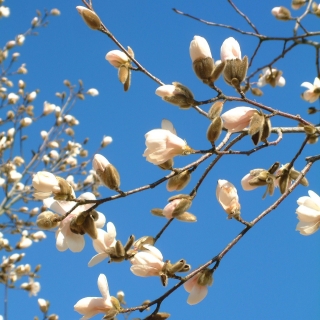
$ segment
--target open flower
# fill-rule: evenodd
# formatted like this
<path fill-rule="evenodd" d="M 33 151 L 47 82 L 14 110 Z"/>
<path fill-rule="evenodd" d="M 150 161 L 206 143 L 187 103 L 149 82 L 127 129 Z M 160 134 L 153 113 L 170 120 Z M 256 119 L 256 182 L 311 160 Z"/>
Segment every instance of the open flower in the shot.
<path fill-rule="evenodd" d="M 250 122 L 252 117 L 257 111 L 256 109 L 248 107 L 236 107 L 222 114 L 221 117 L 223 121 L 223 126 L 230 132 L 237 132 L 242 130 L 248 126 Z"/>
<path fill-rule="evenodd" d="M 74 310 L 83 315 L 82 320 L 90 319 L 91 318 L 99 313 L 108 314 L 112 313 L 114 311 L 114 315 L 118 314 L 113 304 L 112 299 L 113 297 L 110 296 L 108 284 L 106 276 L 104 274 L 100 274 L 98 278 L 98 282 L 97 282 L 100 293 L 101 293 L 102 297 L 87 297 L 80 300 L 74 305 Z"/>
<path fill-rule="evenodd" d="M 143 155 L 146 159 L 148 161 L 156 165 L 159 165 L 178 155 L 183 155 L 190 154 L 191 149 L 184 140 L 168 130 L 164 129 L 155 129 L 150 131 L 145 135 L 147 147 Z"/>
<path fill-rule="evenodd" d="M 89 204 L 85 204 L 79 206 L 69 214 L 66 218 L 61 221 L 58 229 L 56 232 L 56 246 L 59 251 L 64 251 L 69 249 L 73 252 L 79 252 L 83 250 L 85 242 L 84 238 L 82 234 L 77 234 L 71 231 L 70 226 L 71 221 L 75 218 L 81 213 L 91 208 L 95 204 L 93 203 Z M 42 201 L 46 207 L 59 214 L 63 216 L 70 210 L 75 206 L 76 202 L 70 201 L 57 201 L 52 198 L 48 198 Z M 102 228 L 104 225 L 106 220 L 104 215 L 98 211 L 98 218 L 95 222 L 96 228 Z M 91 192 L 87 192 L 79 196 L 78 199 L 95 200 L 96 198 Z"/>
<path fill-rule="evenodd" d="M 222 207 L 228 215 L 228 218 L 231 219 L 232 217 L 236 217 L 240 215 L 240 207 L 239 198 L 237 193 L 237 189 L 235 188 L 233 184 L 225 180 L 220 179 L 218 182 L 216 190 L 216 196 L 218 201 Z"/>
<path fill-rule="evenodd" d="M 212 270 L 208 269 L 205 269 L 194 276 L 186 282 L 184 283 L 184 287 L 186 291 L 190 293 L 187 302 L 189 305 L 193 305 L 198 303 L 202 301 L 206 296 L 208 292 L 208 286 L 213 284 Z"/>
<path fill-rule="evenodd" d="M 222 62 L 223 61 L 227 60 L 240 59 L 241 61 L 241 51 L 239 43 L 232 37 L 228 37 L 223 43 L 221 47 L 220 53 Z"/>
<path fill-rule="evenodd" d="M 259 79 L 257 83 L 258 86 L 261 87 L 267 85 L 265 84 L 269 84 L 273 87 L 277 86 L 282 87 L 284 86 L 286 82 L 284 77 L 282 77 L 282 71 L 276 70 L 278 69 L 272 68 L 270 71 L 270 68 L 265 68 L 264 70 L 263 68 L 263 73 L 261 77 Z"/>
<path fill-rule="evenodd" d="M 143 250 L 135 254 L 134 257 L 129 261 L 133 264 L 130 268 L 131 272 L 136 275 L 142 277 L 155 276 L 159 276 L 161 272 L 164 265 L 162 253 L 158 249 L 151 245 L 146 244 L 142 246 L 147 250 Z"/>
<path fill-rule="evenodd" d="M 98 238 L 93 240 L 93 244 L 94 248 L 98 254 L 96 255 L 89 261 L 88 266 L 91 267 L 99 263 L 108 257 L 109 257 L 108 249 L 115 246 L 116 242 L 116 229 L 113 223 L 108 221 L 107 226 L 107 232 L 101 229 L 98 229 Z"/>
<path fill-rule="evenodd" d="M 320 79 L 317 77 L 315 77 L 313 85 L 311 83 L 307 82 L 303 82 L 300 86 L 305 87 L 309 90 L 307 90 L 302 94 L 302 98 L 307 101 L 311 103 L 315 102 L 319 97 L 320 95 Z"/>
<path fill-rule="evenodd" d="M 309 197 L 305 196 L 299 198 L 297 202 L 299 206 L 296 211 L 299 222 L 297 225 L 296 230 L 300 232 L 300 234 L 305 235 L 310 235 L 316 232 L 320 227 L 320 198 L 314 191 L 308 190 Z"/>

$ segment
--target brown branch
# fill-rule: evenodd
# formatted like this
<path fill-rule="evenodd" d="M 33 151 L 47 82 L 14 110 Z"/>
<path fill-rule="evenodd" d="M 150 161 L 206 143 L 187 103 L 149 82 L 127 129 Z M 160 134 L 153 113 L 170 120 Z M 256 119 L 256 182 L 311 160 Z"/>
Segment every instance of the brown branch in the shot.
<path fill-rule="evenodd" d="M 259 32 L 255 26 L 250 20 L 247 15 L 246 15 L 240 11 L 232 1 L 233 0 L 228 0 L 229 3 L 241 17 L 243 17 L 252 28 L 257 34 L 261 34 Z"/>

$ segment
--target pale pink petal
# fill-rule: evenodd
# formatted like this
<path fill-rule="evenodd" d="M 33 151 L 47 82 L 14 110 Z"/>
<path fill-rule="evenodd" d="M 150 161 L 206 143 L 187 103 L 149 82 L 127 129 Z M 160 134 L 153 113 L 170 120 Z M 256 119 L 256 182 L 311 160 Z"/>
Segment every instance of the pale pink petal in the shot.
<path fill-rule="evenodd" d="M 189 305 L 193 305 L 198 303 L 202 301 L 206 296 L 208 292 L 208 290 L 207 286 L 194 285 L 193 289 L 191 291 L 187 300 L 187 302 Z"/>
<path fill-rule="evenodd" d="M 199 277 L 199 274 L 198 274 L 194 276 L 184 283 L 184 285 L 183 285 L 185 290 L 190 293 L 195 285 L 196 285 Z"/>
<path fill-rule="evenodd" d="M 163 119 L 161 124 L 161 128 L 169 131 L 175 135 L 176 135 L 176 131 L 171 121 L 167 120 L 168 119 Z"/>
<path fill-rule="evenodd" d="M 243 189 L 247 191 L 249 191 L 257 188 L 257 186 L 253 186 L 248 183 L 254 178 L 252 175 L 248 174 L 242 178 L 241 183 Z"/>

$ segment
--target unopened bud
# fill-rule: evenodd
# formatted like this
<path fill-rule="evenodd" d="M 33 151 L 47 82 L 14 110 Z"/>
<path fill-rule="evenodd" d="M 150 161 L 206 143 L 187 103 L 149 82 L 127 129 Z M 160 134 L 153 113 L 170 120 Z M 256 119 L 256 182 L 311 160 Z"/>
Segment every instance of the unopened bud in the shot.
<path fill-rule="evenodd" d="M 173 159 L 168 159 L 167 161 L 157 166 L 160 168 L 164 170 L 172 170 L 173 164 L 173 162 L 174 164 Z"/>
<path fill-rule="evenodd" d="M 197 220 L 196 216 L 188 212 L 185 212 L 176 217 L 177 220 L 184 222 L 197 222 Z"/>
<path fill-rule="evenodd" d="M 213 144 L 219 137 L 222 131 L 223 126 L 223 122 L 221 118 L 222 117 L 217 117 L 213 119 L 207 130 L 207 139 Z"/>
<path fill-rule="evenodd" d="M 256 96 L 262 96 L 263 95 L 263 91 L 261 89 L 257 88 L 251 88 L 251 93 Z"/>
<path fill-rule="evenodd" d="M 59 215 L 53 213 L 49 211 L 44 211 L 38 215 L 36 223 L 38 227 L 42 229 L 47 230 L 54 228 L 58 225 L 58 221 Z"/>
<path fill-rule="evenodd" d="M 168 181 L 167 186 L 167 190 L 171 192 L 172 191 L 178 191 L 184 189 L 190 181 L 191 177 L 190 171 L 186 170 L 179 174 L 170 178 Z"/>
<path fill-rule="evenodd" d="M 94 12 L 90 10 L 85 7 L 81 6 L 77 6 L 76 8 L 82 17 L 85 22 L 91 29 L 95 30 L 99 30 L 101 26 L 101 21 L 97 14 Z"/>
<path fill-rule="evenodd" d="M 213 120 L 214 118 L 219 117 L 221 113 L 223 108 L 224 102 L 220 101 L 216 101 L 211 107 L 208 112 L 208 117 Z"/>

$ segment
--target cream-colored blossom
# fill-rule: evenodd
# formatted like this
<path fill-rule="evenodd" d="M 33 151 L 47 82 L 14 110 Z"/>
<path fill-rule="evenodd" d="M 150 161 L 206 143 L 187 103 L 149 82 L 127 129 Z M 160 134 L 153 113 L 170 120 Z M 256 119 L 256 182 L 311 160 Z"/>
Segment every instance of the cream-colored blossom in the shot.
<path fill-rule="evenodd" d="M 309 196 L 304 196 L 299 198 L 297 202 L 299 206 L 296 210 L 297 216 L 299 222 L 297 225 L 296 230 L 300 232 L 300 234 L 305 235 L 310 235 L 316 232 L 320 227 L 320 197 L 313 191 L 309 190 L 308 192 Z"/>
<path fill-rule="evenodd" d="M 168 130 L 164 129 L 155 129 L 150 131 L 145 135 L 146 141 L 146 148 L 143 156 L 146 157 L 146 160 L 156 165 L 159 165 L 176 156 L 185 154 L 190 153 L 190 147 L 188 147 L 186 141 L 185 141 Z"/>
<path fill-rule="evenodd" d="M 261 77 L 259 79 L 257 83 L 257 86 L 262 87 L 269 83 L 275 84 L 272 86 L 277 86 L 282 87 L 285 85 L 286 81 L 284 77 L 282 76 L 282 72 L 281 72 L 274 68 L 273 67 L 271 71 L 270 68 L 264 68 L 262 71 L 263 73 Z M 272 82 L 270 82 L 269 77 L 270 79 L 271 73 L 276 75 Z"/>
<path fill-rule="evenodd" d="M 320 95 L 320 78 L 316 77 L 315 76 L 314 83 L 312 84 L 308 82 L 304 82 L 300 85 L 303 87 L 305 87 L 309 90 L 307 90 L 302 94 L 302 98 L 307 101 L 311 103 L 312 103 L 319 99 Z"/>
<path fill-rule="evenodd" d="M 85 240 L 83 235 L 74 233 L 71 231 L 70 226 L 71 221 L 75 218 L 81 213 L 91 208 L 95 204 L 93 203 L 77 206 L 66 218 L 61 221 L 58 229 L 56 232 L 56 246 L 59 251 L 65 251 L 69 249 L 73 252 L 79 252 L 83 250 L 85 244 Z M 51 210 L 58 214 L 63 216 L 75 206 L 76 202 L 70 201 L 59 201 L 52 198 L 48 198 L 43 200 L 44 205 Z M 98 212 L 98 218 L 95 222 L 95 226 L 98 228 L 102 228 L 106 222 L 106 218 L 102 213 Z M 97 199 L 91 192 L 85 192 L 76 199 L 95 200 Z"/>
<path fill-rule="evenodd" d="M 222 207 L 228 215 L 228 218 L 232 218 L 234 216 L 239 216 L 240 214 L 240 207 L 239 198 L 237 193 L 237 189 L 235 188 L 233 184 L 225 180 L 220 179 L 218 182 L 216 190 L 216 196 L 218 201 Z"/>

